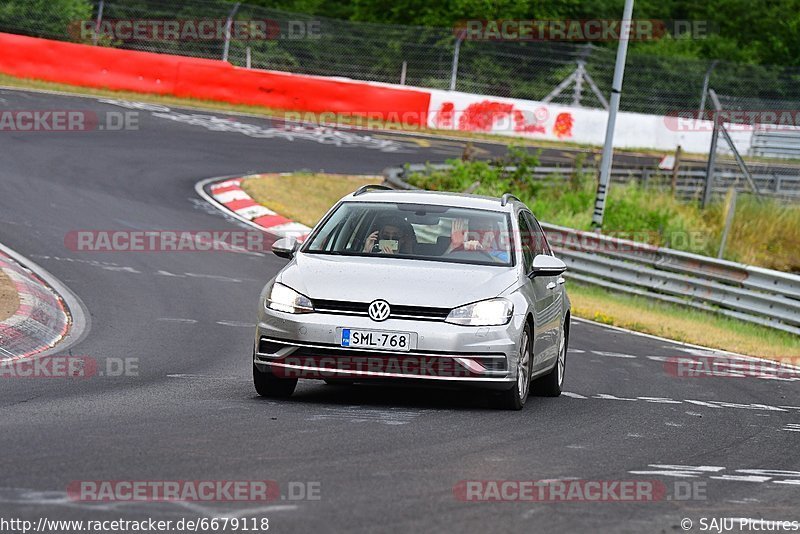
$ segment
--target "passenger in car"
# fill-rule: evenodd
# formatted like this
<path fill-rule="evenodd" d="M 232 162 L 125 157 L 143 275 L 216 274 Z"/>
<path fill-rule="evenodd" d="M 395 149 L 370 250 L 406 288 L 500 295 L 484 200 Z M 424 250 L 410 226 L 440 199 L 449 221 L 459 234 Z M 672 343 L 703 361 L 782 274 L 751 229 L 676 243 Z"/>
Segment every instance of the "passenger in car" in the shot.
<path fill-rule="evenodd" d="M 412 226 L 404 219 L 400 217 L 388 217 L 377 219 L 375 226 L 376 230 L 371 233 L 367 238 L 362 252 L 388 254 L 414 254 L 417 242 L 415 233 Z"/>

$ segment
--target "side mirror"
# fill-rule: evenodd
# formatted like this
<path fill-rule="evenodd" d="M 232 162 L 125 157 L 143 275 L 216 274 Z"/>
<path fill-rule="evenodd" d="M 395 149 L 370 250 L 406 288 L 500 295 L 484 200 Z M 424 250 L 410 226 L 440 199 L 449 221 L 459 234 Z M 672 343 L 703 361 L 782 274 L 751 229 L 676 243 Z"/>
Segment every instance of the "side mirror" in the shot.
<path fill-rule="evenodd" d="M 273 253 L 278 256 L 283 258 L 290 259 L 294 256 L 294 254 L 299 247 L 299 242 L 294 237 L 286 237 L 278 240 L 273 243 L 272 248 Z"/>
<path fill-rule="evenodd" d="M 558 276 L 565 272 L 567 268 L 566 264 L 561 260 L 552 256 L 544 254 L 540 254 L 534 257 L 531 276 Z"/>

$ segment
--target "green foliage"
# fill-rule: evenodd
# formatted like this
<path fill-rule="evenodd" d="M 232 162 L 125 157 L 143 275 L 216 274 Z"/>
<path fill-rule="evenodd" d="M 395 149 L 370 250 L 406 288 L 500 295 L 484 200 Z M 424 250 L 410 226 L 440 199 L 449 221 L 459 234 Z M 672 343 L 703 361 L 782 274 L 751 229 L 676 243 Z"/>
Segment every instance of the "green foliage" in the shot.
<path fill-rule="evenodd" d="M 800 0 L 779 0 L 756 2 L 752 0 L 706 0 L 695 2 L 683 0 L 636 0 L 633 18 L 644 19 L 699 21 L 708 25 L 707 34 L 701 37 L 631 43 L 632 51 L 661 56 L 704 58 L 767 64 L 796 65 L 800 41 Z M 251 3 L 267 7 L 359 21 L 430 26 L 448 28 L 460 20 L 471 19 L 620 19 L 625 0 L 498 0 L 491 2 L 484 0 L 445 0 L 434 2 L 427 0 L 355 0 L 347 4 L 336 0 L 250 0 Z M 607 46 L 615 49 L 616 43 L 610 42 Z"/>
<path fill-rule="evenodd" d="M 12 30 L 16 33 L 26 32 L 37 35 L 43 35 L 47 37 L 64 38 L 68 36 L 70 24 L 92 19 L 92 4 L 87 0 L 3 0 L 0 4 L 0 31 L 7 30 Z"/>

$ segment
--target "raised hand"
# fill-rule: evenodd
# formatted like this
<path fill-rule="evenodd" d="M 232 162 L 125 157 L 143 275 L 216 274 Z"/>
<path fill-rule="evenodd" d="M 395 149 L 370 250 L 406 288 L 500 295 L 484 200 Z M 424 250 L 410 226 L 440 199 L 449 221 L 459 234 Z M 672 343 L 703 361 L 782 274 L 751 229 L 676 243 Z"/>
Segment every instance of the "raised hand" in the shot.
<path fill-rule="evenodd" d="M 367 237 L 363 251 L 364 252 L 372 252 L 373 248 L 377 242 L 379 237 L 379 231 L 375 231 Z"/>

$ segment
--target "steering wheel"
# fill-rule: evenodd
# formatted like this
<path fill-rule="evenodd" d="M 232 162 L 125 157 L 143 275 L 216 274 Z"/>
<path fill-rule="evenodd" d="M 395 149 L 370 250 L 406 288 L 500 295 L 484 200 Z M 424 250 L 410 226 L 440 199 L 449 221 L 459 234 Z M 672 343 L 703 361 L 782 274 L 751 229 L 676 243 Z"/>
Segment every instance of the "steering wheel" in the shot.
<path fill-rule="evenodd" d="M 496 259 L 490 253 L 482 249 L 477 249 L 468 251 L 465 249 L 463 244 L 462 244 L 455 247 L 447 253 L 448 255 L 456 253 L 476 253 L 474 252 L 480 253 L 489 258 L 493 260 Z"/>

